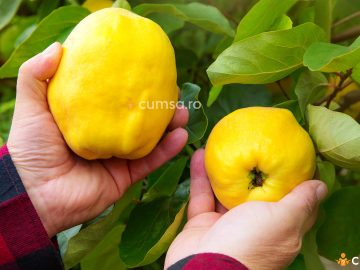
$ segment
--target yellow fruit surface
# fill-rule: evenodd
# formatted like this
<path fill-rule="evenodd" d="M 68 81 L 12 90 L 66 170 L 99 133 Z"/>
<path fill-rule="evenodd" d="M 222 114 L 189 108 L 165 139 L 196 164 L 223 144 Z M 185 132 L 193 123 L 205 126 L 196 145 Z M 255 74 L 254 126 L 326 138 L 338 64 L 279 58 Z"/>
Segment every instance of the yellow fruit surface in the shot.
<path fill-rule="evenodd" d="M 83 4 L 82 6 L 92 12 L 98 11 L 98 10 L 111 7 L 113 5 L 113 1 L 109 0 L 86 0 Z"/>
<path fill-rule="evenodd" d="M 217 198 L 228 210 L 246 201 L 258 200 L 265 201 L 277 201 L 293 189 L 298 184 L 313 177 L 315 169 L 315 150 L 311 139 L 307 132 L 299 125 L 291 112 L 285 109 L 260 107 L 250 107 L 237 110 L 226 116 L 218 122 L 210 134 L 205 150 L 205 165 L 212 187 Z M 262 178 L 262 183 L 254 183 L 255 175 Z"/>
<path fill-rule="evenodd" d="M 78 155 L 87 159 L 109 158 L 113 156 L 120 158 L 133 159 L 141 158 L 154 149 L 172 118 L 175 111 L 174 106 L 154 106 L 156 102 L 176 103 L 178 97 L 176 68 L 174 50 L 167 36 L 163 31 L 160 26 L 150 20 L 120 8 L 108 8 L 95 12 L 88 16 L 77 25 L 63 44 L 63 55 L 58 69 L 49 86 L 48 93 L 48 100 L 52 114 L 69 147 Z"/>

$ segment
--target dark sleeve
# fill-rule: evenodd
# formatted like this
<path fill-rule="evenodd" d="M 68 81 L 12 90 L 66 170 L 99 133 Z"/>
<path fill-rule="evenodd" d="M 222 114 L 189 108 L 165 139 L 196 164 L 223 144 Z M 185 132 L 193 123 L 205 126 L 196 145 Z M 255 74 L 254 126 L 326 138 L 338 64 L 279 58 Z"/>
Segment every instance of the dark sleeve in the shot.
<path fill-rule="evenodd" d="M 61 259 L 56 243 L 49 238 L 41 222 L 39 217 L 28 196 L 11 158 L 6 146 L 0 147 L 0 270 L 60 270 L 64 268 Z"/>
<path fill-rule="evenodd" d="M 225 255 L 214 253 L 202 253 L 200 254 L 193 255 L 179 261 L 175 264 L 169 267 L 168 270 L 249 270 L 243 264 L 231 257 Z"/>

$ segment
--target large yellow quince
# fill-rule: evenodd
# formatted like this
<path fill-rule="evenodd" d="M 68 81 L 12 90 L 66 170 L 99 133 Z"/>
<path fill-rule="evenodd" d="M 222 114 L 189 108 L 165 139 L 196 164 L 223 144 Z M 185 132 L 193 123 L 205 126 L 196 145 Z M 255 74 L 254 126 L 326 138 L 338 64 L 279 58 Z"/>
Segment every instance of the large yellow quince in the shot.
<path fill-rule="evenodd" d="M 48 100 L 52 114 L 69 147 L 78 155 L 87 159 L 109 158 L 113 156 L 120 158 L 135 159 L 145 156 L 156 146 L 173 116 L 178 95 L 175 57 L 173 48 L 167 36 L 160 26 L 152 21 L 120 8 L 107 8 L 93 13 L 85 18 L 77 25 L 63 44 L 63 55 L 58 69 L 49 86 L 48 93 Z M 162 106 L 156 106 L 160 102 Z"/>
<path fill-rule="evenodd" d="M 244 202 L 253 200 L 270 201 L 278 201 L 298 184 L 313 177 L 315 169 L 315 150 L 311 139 L 307 132 L 299 125 L 290 111 L 285 109 L 260 107 L 251 107 L 237 110 L 223 118 L 212 130 L 205 148 L 205 164 L 212 187 L 217 198 L 228 210 Z"/>

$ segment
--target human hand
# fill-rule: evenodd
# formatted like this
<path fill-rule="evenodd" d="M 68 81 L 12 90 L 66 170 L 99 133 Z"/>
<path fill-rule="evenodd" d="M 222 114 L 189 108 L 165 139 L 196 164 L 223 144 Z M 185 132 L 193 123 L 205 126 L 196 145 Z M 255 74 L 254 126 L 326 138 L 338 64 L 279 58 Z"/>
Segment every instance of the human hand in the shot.
<path fill-rule="evenodd" d="M 311 228 L 316 219 L 319 202 L 325 197 L 327 191 L 324 183 L 314 180 L 302 183 L 278 202 L 273 203 L 257 201 L 248 202 L 240 205 L 228 211 L 216 203 L 204 166 L 204 150 L 198 150 L 193 156 L 191 163 L 191 176 L 190 199 L 188 210 L 188 222 L 172 244 L 166 256 L 165 269 L 181 259 L 197 253 L 218 253 L 230 256 L 236 259 L 252 270 L 274 270 L 283 269 L 291 263 L 300 250 L 303 235 Z"/>
<path fill-rule="evenodd" d="M 55 43 L 42 53 L 32 58 L 23 64 L 19 71 L 15 110 L 11 129 L 7 145 L 12 158 L 32 202 L 40 217 L 50 237 L 63 230 L 86 221 L 95 217 L 120 198 L 131 184 L 141 179 L 181 151 L 187 140 L 187 133 L 182 127 L 186 125 L 188 117 L 188 111 L 184 109 L 177 110 L 172 121 L 169 126 L 169 133 L 149 155 L 141 159 L 135 160 L 126 160 L 115 158 L 104 160 L 91 161 L 85 160 L 73 154 L 66 144 L 49 110 L 47 102 L 47 91 L 48 81 L 56 71 L 62 55 L 62 48 L 59 43 Z"/>

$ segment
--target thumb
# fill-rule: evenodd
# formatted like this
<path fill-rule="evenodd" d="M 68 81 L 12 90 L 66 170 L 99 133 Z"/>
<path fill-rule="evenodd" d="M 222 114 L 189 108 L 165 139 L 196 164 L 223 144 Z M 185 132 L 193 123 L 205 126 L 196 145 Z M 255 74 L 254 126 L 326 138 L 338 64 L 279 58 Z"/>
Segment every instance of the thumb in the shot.
<path fill-rule="evenodd" d="M 302 234 L 306 232 L 312 227 L 316 220 L 317 215 L 317 211 L 320 201 L 324 199 L 327 193 L 327 188 L 325 184 L 321 181 L 315 180 L 310 180 L 304 182 L 295 188 L 281 200 L 279 202 L 283 207 L 288 215 L 290 214 L 294 215 L 294 220 L 300 227 Z"/>
<path fill-rule="evenodd" d="M 17 85 L 17 103 L 22 106 L 29 108 L 35 113 L 34 110 L 40 109 L 41 105 L 46 105 L 46 93 L 48 80 L 54 75 L 60 62 L 62 51 L 61 43 L 55 42 L 46 49 L 46 50 L 23 63 L 19 70 Z"/>

